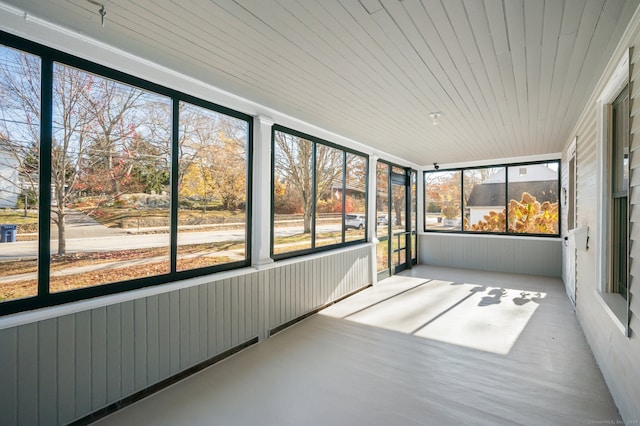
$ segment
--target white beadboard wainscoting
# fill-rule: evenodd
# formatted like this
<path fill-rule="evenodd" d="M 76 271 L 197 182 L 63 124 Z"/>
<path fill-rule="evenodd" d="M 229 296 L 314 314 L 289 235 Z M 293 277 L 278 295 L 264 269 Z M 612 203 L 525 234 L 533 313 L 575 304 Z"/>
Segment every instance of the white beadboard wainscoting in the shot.
<path fill-rule="evenodd" d="M 428 265 L 501 272 L 561 277 L 562 271 L 562 238 L 529 237 L 440 233 L 424 233 L 419 236 L 419 263 Z"/>
<path fill-rule="evenodd" d="M 106 297 L 103 306 L 94 298 L 91 308 L 47 318 L 45 312 L 40 312 L 40 320 L 5 327 L 12 318 L 0 318 L 0 425 L 64 424 L 80 419 L 171 377 L 264 338 L 275 329 L 371 284 L 371 244 L 364 244 L 348 248 L 274 263 L 260 270 L 248 269 L 222 274 L 220 280 L 215 273 L 209 282 L 203 282 L 203 277 L 193 280 L 194 285 L 176 288 L 176 283 L 131 293 L 140 296 L 126 300 Z M 50 312 L 62 312 L 62 307 L 52 307 Z"/>

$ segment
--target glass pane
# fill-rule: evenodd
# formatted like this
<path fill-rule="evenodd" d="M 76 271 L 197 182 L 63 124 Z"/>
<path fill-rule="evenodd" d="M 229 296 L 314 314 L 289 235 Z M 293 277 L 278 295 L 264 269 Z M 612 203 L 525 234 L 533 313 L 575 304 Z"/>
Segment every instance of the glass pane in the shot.
<path fill-rule="evenodd" d="M 310 141 L 279 131 L 274 131 L 274 177 L 273 181 L 274 191 L 274 233 L 273 250 L 274 254 L 284 253 L 311 248 L 312 191 L 312 174 L 313 166 L 312 161 L 313 145 Z"/>
<path fill-rule="evenodd" d="M 404 232 L 406 224 L 406 187 L 403 185 L 392 184 L 392 214 L 391 221 L 393 233 Z"/>
<path fill-rule="evenodd" d="M 38 214 L 39 198 L 38 192 L 40 136 L 40 108 L 41 62 L 39 57 L 0 46 L 0 92 L 2 96 L 0 106 L 0 302 L 28 297 L 37 295 Z"/>
<path fill-rule="evenodd" d="M 425 184 L 425 230 L 461 230 L 462 226 L 461 201 L 461 171 L 443 171 L 441 172 L 429 172 L 424 174 Z"/>
<path fill-rule="evenodd" d="M 505 167 L 498 168 L 482 168 L 467 170 L 464 171 L 464 227 L 466 231 L 489 232 L 506 232 L 505 199 Z"/>
<path fill-rule="evenodd" d="M 53 78 L 53 109 L 51 237 L 51 288 L 53 292 L 169 273 L 169 187 L 171 102 L 168 98 L 67 66 L 55 64 Z"/>
<path fill-rule="evenodd" d="M 346 187 L 345 210 L 345 227 L 346 231 L 345 236 L 345 241 L 364 240 L 366 237 L 365 231 L 366 221 L 366 192 L 367 158 L 349 153 L 345 155 L 347 160 L 346 169 Z"/>
<path fill-rule="evenodd" d="M 555 234 L 559 233 L 558 211 L 558 181 L 559 177 L 558 168 L 558 161 L 540 164 L 513 166 L 509 167 L 508 196 L 509 201 L 508 208 L 509 232 L 514 233 L 549 234 Z"/>
<path fill-rule="evenodd" d="M 405 173 L 405 169 L 396 166 L 392 166 L 392 173 L 402 175 L 404 176 L 406 172 Z"/>
<path fill-rule="evenodd" d="M 403 249 L 398 252 L 398 260 L 396 266 L 398 266 L 406 264 L 406 249 Z"/>
<path fill-rule="evenodd" d="M 376 169 L 376 210 L 377 214 L 376 225 L 376 235 L 379 237 L 389 237 L 389 231 L 390 221 L 388 220 L 389 212 L 389 166 L 384 163 L 378 162 Z"/>
<path fill-rule="evenodd" d="M 629 242 L 628 233 L 628 197 L 620 197 L 612 199 L 612 264 L 612 291 L 621 294 L 626 300 L 628 297 L 628 258 L 629 260 L 628 247 Z"/>
<path fill-rule="evenodd" d="M 412 234 L 411 237 L 411 244 L 412 256 L 412 260 L 416 260 L 417 258 L 417 238 L 416 234 Z"/>
<path fill-rule="evenodd" d="M 343 151 L 321 144 L 316 144 L 316 210 L 315 243 L 316 247 L 342 243 L 343 180 Z"/>
<path fill-rule="evenodd" d="M 179 110 L 179 169 L 177 270 L 186 270 L 243 260 L 247 259 L 246 244 L 247 158 L 248 125 L 246 121 L 235 118 L 201 107 L 181 102 Z"/>
<path fill-rule="evenodd" d="M 417 259 L 417 241 L 416 236 L 417 228 L 417 173 L 414 169 L 411 172 L 411 195 L 412 199 L 411 204 L 411 227 L 410 225 L 411 233 L 411 250 L 412 260 Z"/>
<path fill-rule="evenodd" d="M 613 116 L 612 157 L 613 193 L 619 195 L 628 191 L 629 187 L 629 97 L 628 88 L 625 88 L 618 97 L 613 104 L 612 111 Z"/>
<path fill-rule="evenodd" d="M 410 229 L 415 232 L 417 223 L 416 221 L 417 215 L 417 172 L 412 170 L 411 175 L 411 218 Z"/>
<path fill-rule="evenodd" d="M 377 270 L 379 272 L 389 269 L 389 240 L 379 242 L 376 246 Z"/>

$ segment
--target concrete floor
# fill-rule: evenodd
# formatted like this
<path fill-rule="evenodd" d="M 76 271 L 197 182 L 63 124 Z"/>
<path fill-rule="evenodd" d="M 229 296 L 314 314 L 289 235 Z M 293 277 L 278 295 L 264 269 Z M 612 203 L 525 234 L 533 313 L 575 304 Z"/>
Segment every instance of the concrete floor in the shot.
<path fill-rule="evenodd" d="M 434 425 L 464 424 L 485 425 L 517 424 L 538 425 L 615 424 L 620 417 L 575 317 L 561 281 L 556 278 L 540 277 L 418 266 L 355 295 L 185 380 L 99 421 L 100 425 Z"/>

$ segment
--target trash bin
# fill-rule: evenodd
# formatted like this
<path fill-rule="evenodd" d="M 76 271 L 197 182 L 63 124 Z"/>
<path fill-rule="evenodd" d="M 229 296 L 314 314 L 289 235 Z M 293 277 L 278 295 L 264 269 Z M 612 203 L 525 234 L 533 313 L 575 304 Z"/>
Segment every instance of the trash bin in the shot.
<path fill-rule="evenodd" d="M 17 225 L 9 224 L 2 224 L 0 227 L 0 243 L 14 242 L 16 241 Z"/>

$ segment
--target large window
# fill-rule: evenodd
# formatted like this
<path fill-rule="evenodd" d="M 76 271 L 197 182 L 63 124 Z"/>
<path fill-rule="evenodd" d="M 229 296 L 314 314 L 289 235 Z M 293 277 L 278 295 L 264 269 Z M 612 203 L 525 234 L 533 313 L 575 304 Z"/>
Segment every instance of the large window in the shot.
<path fill-rule="evenodd" d="M 363 154 L 351 151 L 322 140 L 279 126 L 273 126 L 273 182 L 272 255 L 277 258 L 313 252 L 324 247 L 335 247 L 351 242 L 365 241 L 367 223 L 366 210 L 368 158 Z"/>
<path fill-rule="evenodd" d="M 424 172 L 425 194 L 425 231 L 436 231 L 539 235 L 559 235 L 559 206 L 558 202 L 559 182 L 559 160 L 539 163 L 526 163 L 501 166 Z"/>
<path fill-rule="evenodd" d="M 179 118 L 178 180 L 178 228 L 177 267 L 179 271 L 245 260 L 246 256 L 246 226 L 248 125 L 247 121 L 220 113 L 210 109 L 180 101 Z"/>
<path fill-rule="evenodd" d="M 0 313 L 8 313 L 146 286 L 249 264 L 247 199 L 248 201 L 251 117 L 8 35 L 12 46 L 0 46 L 0 229 Z"/>
<path fill-rule="evenodd" d="M 611 169 L 611 245 L 609 258 L 611 262 L 610 269 L 609 291 L 620 294 L 628 300 L 629 260 L 629 160 L 629 93 L 627 85 L 613 103 L 612 108 Z"/>
<path fill-rule="evenodd" d="M 39 208 L 40 132 L 41 60 L 37 56 L 5 47 L 0 47 L 0 220 L 0 303 L 5 301 L 37 296 L 38 290 L 36 277 L 38 269 Z M 28 279 L 18 280 L 10 277 L 21 276 Z"/>
<path fill-rule="evenodd" d="M 461 171 L 457 170 L 445 171 L 426 172 L 424 176 L 425 188 L 425 196 L 424 200 L 425 210 L 425 230 L 461 230 L 462 223 L 461 196 L 462 192 L 461 181 Z"/>

